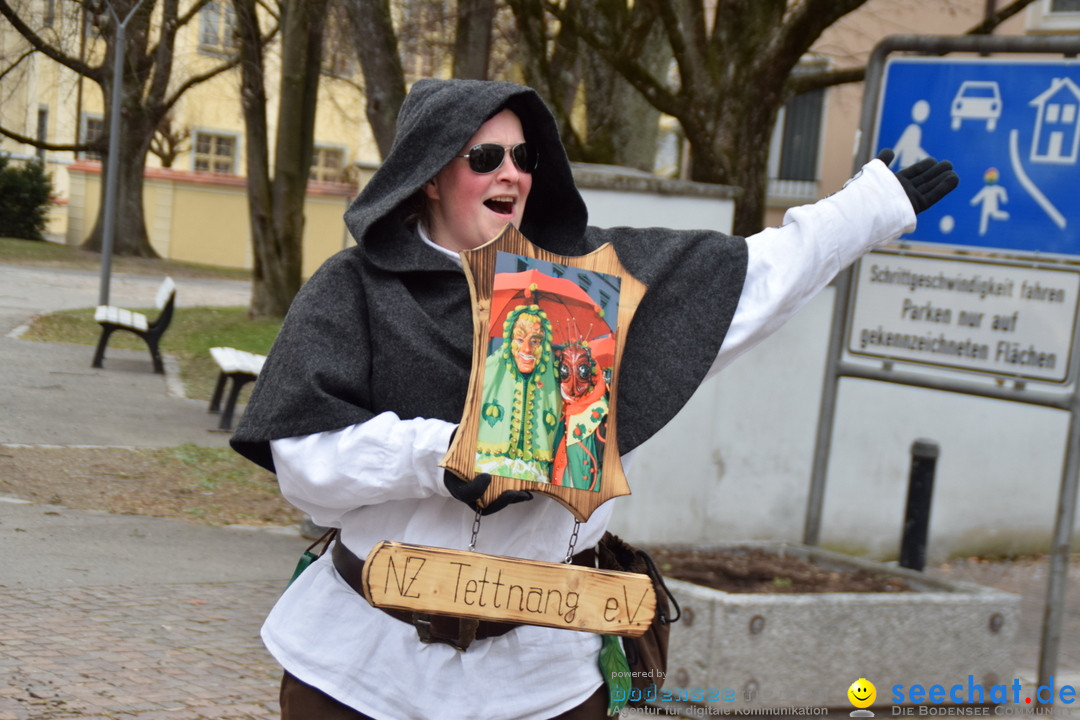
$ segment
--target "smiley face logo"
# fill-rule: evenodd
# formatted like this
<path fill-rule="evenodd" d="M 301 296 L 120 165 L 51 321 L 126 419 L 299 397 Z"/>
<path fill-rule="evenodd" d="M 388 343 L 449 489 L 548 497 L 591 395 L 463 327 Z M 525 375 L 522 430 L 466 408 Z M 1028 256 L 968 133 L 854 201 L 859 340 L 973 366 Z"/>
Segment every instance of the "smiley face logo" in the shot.
<path fill-rule="evenodd" d="M 853 706 L 861 709 L 866 708 L 873 704 L 876 698 L 876 688 L 870 681 L 864 678 L 860 678 L 849 687 L 847 695 Z"/>

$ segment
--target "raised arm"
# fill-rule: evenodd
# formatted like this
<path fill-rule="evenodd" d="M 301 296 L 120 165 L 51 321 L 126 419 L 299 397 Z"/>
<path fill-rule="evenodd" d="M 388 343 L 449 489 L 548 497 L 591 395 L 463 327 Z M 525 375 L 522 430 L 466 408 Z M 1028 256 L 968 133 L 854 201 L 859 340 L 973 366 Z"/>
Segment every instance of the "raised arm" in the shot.
<path fill-rule="evenodd" d="M 892 151 L 884 151 L 880 157 L 871 161 L 838 192 L 813 204 L 788 210 L 781 227 L 767 229 L 747 239 L 748 257 L 746 280 L 731 324 L 709 376 L 715 374 L 739 356 L 766 338 L 792 317 L 842 270 L 869 251 L 894 240 L 915 228 L 916 214 L 931 206 L 956 186 L 959 180 L 949 163 L 928 159 L 895 173 L 888 169 Z"/>

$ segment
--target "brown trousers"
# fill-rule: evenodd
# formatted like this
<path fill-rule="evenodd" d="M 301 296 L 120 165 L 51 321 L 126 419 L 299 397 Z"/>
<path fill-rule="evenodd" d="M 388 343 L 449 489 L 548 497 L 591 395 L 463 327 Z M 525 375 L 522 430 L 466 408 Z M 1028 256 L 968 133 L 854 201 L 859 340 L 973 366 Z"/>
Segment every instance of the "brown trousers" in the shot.
<path fill-rule="evenodd" d="M 286 671 L 283 677 L 280 694 L 281 720 L 375 720 L 337 701 L 319 690 L 300 681 Z M 599 720 L 607 718 L 607 687 L 601 687 L 582 704 L 550 720 Z"/>

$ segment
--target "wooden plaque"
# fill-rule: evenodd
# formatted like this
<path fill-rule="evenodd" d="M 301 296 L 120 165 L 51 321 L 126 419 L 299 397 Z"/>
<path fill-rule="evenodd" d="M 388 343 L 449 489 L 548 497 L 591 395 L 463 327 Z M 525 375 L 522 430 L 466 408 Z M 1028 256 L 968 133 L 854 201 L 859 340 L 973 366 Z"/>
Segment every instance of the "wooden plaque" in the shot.
<path fill-rule="evenodd" d="M 645 633 L 654 619 L 656 608 L 655 590 L 649 575 L 610 571 L 559 563 L 548 563 L 469 552 L 383 541 L 374 547 L 365 561 L 362 578 L 364 596 L 372 605 L 427 613 L 546 626 L 605 634 L 638 637 Z"/>
<path fill-rule="evenodd" d="M 613 247 L 606 245 L 583 257 L 562 257 L 536 247 L 509 224 L 497 238 L 479 248 L 461 253 L 473 301 L 474 329 L 473 364 L 464 418 L 442 465 L 468 481 L 483 471 L 494 477 L 480 504 L 484 505 L 509 488 L 545 493 L 557 499 L 583 522 L 608 498 L 631 494 L 618 454 L 616 403 L 619 365 L 630 320 L 647 288 L 620 264 Z"/>

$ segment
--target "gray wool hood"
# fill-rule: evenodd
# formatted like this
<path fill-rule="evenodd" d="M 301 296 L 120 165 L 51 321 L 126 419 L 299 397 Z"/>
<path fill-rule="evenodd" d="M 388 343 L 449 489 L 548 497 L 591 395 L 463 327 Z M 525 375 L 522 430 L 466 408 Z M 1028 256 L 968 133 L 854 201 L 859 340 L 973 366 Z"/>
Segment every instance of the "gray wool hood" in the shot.
<path fill-rule="evenodd" d="M 552 114 L 533 89 L 506 82 L 420 80 L 414 85 L 399 114 L 397 134 L 391 152 L 345 214 L 345 221 L 357 244 L 328 259 L 297 294 L 231 441 L 235 450 L 272 471 L 269 440 L 341 429 L 389 411 L 401 418 L 436 418 L 457 424 L 463 415 L 472 361 L 472 309 L 467 281 L 458 264 L 420 240 L 408 218 L 417 211 L 415 194 L 460 152 L 482 124 L 503 109 L 513 110 L 521 120 L 526 140 L 540 152 L 520 231 L 536 245 L 563 256 L 581 256 L 611 242 L 625 268 L 648 287 L 628 330 L 618 393 L 619 450 L 624 454 L 652 436 L 685 405 L 714 361 L 738 303 L 746 271 L 746 241 L 714 231 L 587 227 L 586 207 L 576 187 Z"/>
<path fill-rule="evenodd" d="M 556 122 L 539 96 L 530 88 L 512 83 L 466 80 L 420 80 L 413 86 L 400 111 L 394 143 L 386 160 L 347 211 L 345 221 L 354 239 L 362 244 L 387 236 L 378 232 L 389 225 L 401 224 L 410 210 L 408 200 L 426 183 L 454 159 L 483 123 L 504 109 L 512 109 L 522 122 L 526 141 L 538 150 L 540 162 L 533 174 L 533 184 L 520 230 L 535 244 L 558 254 L 572 255 L 586 227 L 587 213 L 585 205 L 575 186 L 570 166 L 559 136 Z"/>

